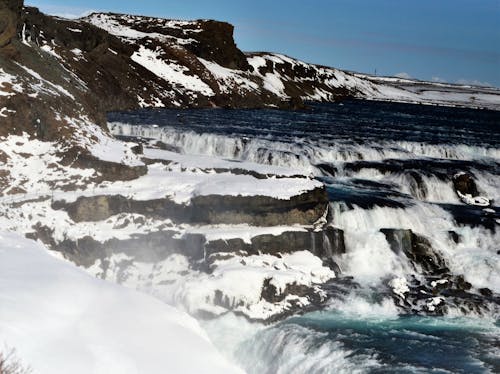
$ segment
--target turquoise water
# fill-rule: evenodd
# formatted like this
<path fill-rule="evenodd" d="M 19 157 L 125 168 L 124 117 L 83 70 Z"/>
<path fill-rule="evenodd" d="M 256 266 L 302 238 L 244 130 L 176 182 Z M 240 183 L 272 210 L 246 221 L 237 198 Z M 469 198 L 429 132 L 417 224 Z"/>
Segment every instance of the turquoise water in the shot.
<path fill-rule="evenodd" d="M 239 349 L 239 358 L 246 370 L 251 373 L 428 373 L 500 373 L 500 321 L 467 318 L 404 316 L 384 317 L 362 317 L 334 311 L 323 311 L 289 319 L 277 325 L 261 331 L 256 335 L 242 344 Z"/>

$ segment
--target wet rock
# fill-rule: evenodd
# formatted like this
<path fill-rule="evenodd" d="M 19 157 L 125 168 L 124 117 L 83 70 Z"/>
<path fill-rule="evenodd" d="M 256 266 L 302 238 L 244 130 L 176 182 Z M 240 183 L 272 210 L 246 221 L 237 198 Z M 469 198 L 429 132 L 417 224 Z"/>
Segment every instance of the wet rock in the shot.
<path fill-rule="evenodd" d="M 280 253 L 292 253 L 300 251 L 309 251 L 318 257 L 324 260 L 325 264 L 337 273 L 341 272 L 334 260 L 334 256 L 345 253 L 344 234 L 342 230 L 329 226 L 323 230 L 315 231 L 287 231 L 277 235 L 266 234 L 253 237 L 250 243 L 245 243 L 241 238 L 236 238 L 224 240 L 220 239 L 206 242 L 205 249 L 207 257 L 219 253 L 227 253 L 244 252 L 248 254 L 257 254 L 259 253 L 277 255 Z"/>
<path fill-rule="evenodd" d="M 454 175 L 452 179 L 455 191 L 460 199 L 466 204 L 471 205 L 477 206 L 486 207 L 490 205 L 490 201 L 485 197 L 479 196 L 479 192 L 475 181 L 473 177 L 470 173 L 461 172 Z"/>
<path fill-rule="evenodd" d="M 264 196 L 224 196 L 220 195 L 198 196 L 191 199 L 191 221 L 199 223 L 230 223 L 235 224 L 246 223 L 259 226 L 269 226 L 299 224 L 311 225 L 322 217 L 328 205 L 326 193 L 323 188 L 318 188 L 285 200 Z"/>
<path fill-rule="evenodd" d="M 317 303 L 321 302 L 320 296 L 315 292 L 313 288 L 305 285 L 300 285 L 295 283 L 287 284 L 284 290 L 279 290 L 271 283 L 271 279 L 264 279 L 264 282 L 261 293 L 261 298 L 271 303 L 277 303 L 283 301 L 288 295 L 292 295 L 300 297 L 307 297 L 313 299 L 313 303 Z"/>
<path fill-rule="evenodd" d="M 484 296 L 488 297 L 492 297 L 493 296 L 493 292 L 490 289 L 486 288 L 481 288 L 480 290 L 479 288 L 479 293 Z"/>
<path fill-rule="evenodd" d="M 463 195 L 470 195 L 474 197 L 478 196 L 479 194 L 476 183 L 472 175 L 468 173 L 462 173 L 455 174 L 452 179 L 455 191 L 459 192 Z"/>
<path fill-rule="evenodd" d="M 134 154 L 138 155 L 143 154 L 144 151 L 143 146 L 141 143 L 136 145 L 132 147 L 131 146 L 131 150 Z"/>
<path fill-rule="evenodd" d="M 327 176 L 332 176 L 332 177 L 336 175 L 338 171 L 337 167 L 334 166 L 334 165 L 326 163 L 316 164 L 315 166 L 320 169 L 323 174 Z"/>
<path fill-rule="evenodd" d="M 473 313 L 479 315 L 495 313 L 495 311 L 500 312 L 500 297 L 487 288 L 481 289 L 475 292 L 470 283 L 466 281 L 462 275 L 448 274 L 439 275 L 425 275 L 418 280 L 414 275 L 408 284 L 409 288 L 409 293 L 404 295 L 404 303 L 398 295 L 393 295 L 395 303 L 403 310 L 407 313 L 429 315 L 445 315 L 449 309 L 459 310 L 465 314 Z"/>
<path fill-rule="evenodd" d="M 425 199 L 428 194 L 428 190 L 426 185 L 421 174 L 414 170 L 410 170 L 405 174 L 408 182 L 411 195 L 420 199 Z"/>
<path fill-rule="evenodd" d="M 417 264 L 421 266 L 425 272 L 432 274 L 442 274 L 449 271 L 444 260 L 439 254 L 434 251 L 431 244 L 428 239 L 420 235 L 414 234 L 411 230 L 397 229 L 381 229 L 380 231 L 385 235 L 392 251 L 399 255 L 404 254 L 413 262 L 414 266 Z"/>
<path fill-rule="evenodd" d="M 454 219 L 458 224 L 471 226 L 474 227 L 481 226 L 491 230 L 495 231 L 500 222 L 500 207 L 492 206 L 486 211 L 475 206 L 462 204 L 439 204 L 440 207 L 452 214 Z"/>
<path fill-rule="evenodd" d="M 461 235 L 460 235 L 454 231 L 448 231 L 449 236 L 452 241 L 457 244 L 460 243 L 461 239 L 462 239 Z"/>
<path fill-rule="evenodd" d="M 462 290 L 470 290 L 472 287 L 471 283 L 467 282 L 463 276 L 461 275 L 456 278 L 455 282 L 457 289 Z"/>

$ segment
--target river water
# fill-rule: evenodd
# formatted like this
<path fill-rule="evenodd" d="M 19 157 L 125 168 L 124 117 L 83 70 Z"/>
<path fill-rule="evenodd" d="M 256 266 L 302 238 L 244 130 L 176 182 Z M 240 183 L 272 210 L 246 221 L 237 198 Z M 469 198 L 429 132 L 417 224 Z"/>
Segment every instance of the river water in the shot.
<path fill-rule="evenodd" d="M 452 275 L 461 275 L 471 284 L 472 292 L 487 288 L 497 296 L 500 292 L 499 230 L 500 216 L 500 112 L 399 104 L 352 101 L 339 104 L 312 104 L 308 110 L 295 112 L 274 110 L 149 110 L 109 114 L 110 129 L 117 135 L 149 137 L 163 141 L 180 153 L 210 155 L 237 161 L 243 160 L 294 168 L 298 173 L 312 175 L 325 183 L 329 194 L 331 223 L 345 232 L 346 253 L 335 256 L 343 275 L 356 282 L 358 287 L 340 300 L 333 301 L 322 311 L 295 317 L 268 327 L 248 325 L 244 334 L 234 334 L 232 330 L 246 323 L 226 316 L 220 321 L 207 323 L 207 330 L 218 346 L 251 373 L 307 373 L 398 372 L 473 373 L 500 372 L 500 327 L 498 305 L 479 313 L 463 309 L 450 298 L 443 299 L 447 306 L 443 316 L 401 313 L 383 287 L 388 278 L 399 277 L 421 279 L 422 275 L 406 257 L 393 251 L 380 229 L 408 229 L 428 239 L 434 249 L 445 261 Z M 492 201 L 488 208 L 465 205 L 453 189 L 452 177 L 460 171 L 473 175 L 481 195 Z"/>

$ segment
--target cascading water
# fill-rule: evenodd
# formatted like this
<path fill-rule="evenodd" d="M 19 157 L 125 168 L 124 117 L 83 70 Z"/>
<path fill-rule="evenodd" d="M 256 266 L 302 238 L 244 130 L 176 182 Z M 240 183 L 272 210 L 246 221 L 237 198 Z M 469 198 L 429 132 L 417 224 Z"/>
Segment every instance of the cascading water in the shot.
<path fill-rule="evenodd" d="M 388 286 L 396 284 L 405 292 L 406 285 L 415 289 L 415 304 L 406 308 L 432 313 L 444 300 L 428 295 L 423 309 L 418 309 L 420 298 L 417 293 L 425 289 L 426 283 L 461 282 L 478 295 L 500 294 L 499 230 L 500 208 L 496 205 L 500 198 L 500 115 L 494 112 L 381 103 L 348 102 L 343 105 L 313 105 L 310 111 L 288 112 L 269 110 L 235 110 L 147 111 L 111 114 L 109 127 L 114 135 L 144 137 L 165 143 L 167 149 L 188 154 L 198 154 L 293 168 L 299 174 L 313 174 L 326 185 L 329 194 L 331 224 L 344 231 L 345 254 L 333 254 L 328 238 L 323 238 L 323 251 L 334 258 L 345 277 L 351 277 L 357 286 L 341 298 L 335 299 L 326 311 L 291 319 L 233 342 L 233 356 L 250 372 L 260 373 L 345 372 L 388 372 L 389 365 L 396 372 L 427 372 L 435 367 L 438 372 L 494 372 L 500 368 L 499 351 L 499 307 L 489 295 L 480 301 L 488 306 L 477 312 L 454 302 L 460 292 L 446 296 L 445 317 L 403 316 Z M 472 175 L 480 193 L 492 202 L 488 208 L 466 205 L 457 194 L 452 179 L 459 171 Z M 431 247 L 437 263 L 446 262 L 447 280 L 439 269 L 432 273 L 421 250 Z M 389 241 L 389 237 L 395 238 L 399 247 Z M 408 254 L 408 249 L 417 251 L 414 257 Z M 311 248 L 314 254 L 320 248 Z M 472 318 L 479 313 L 481 319 Z"/>

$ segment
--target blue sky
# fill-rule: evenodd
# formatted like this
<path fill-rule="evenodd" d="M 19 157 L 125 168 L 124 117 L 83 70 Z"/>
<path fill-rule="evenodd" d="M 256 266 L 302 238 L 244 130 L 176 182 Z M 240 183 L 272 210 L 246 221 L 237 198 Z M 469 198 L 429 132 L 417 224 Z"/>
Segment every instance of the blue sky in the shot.
<path fill-rule="evenodd" d="M 500 87 L 500 0 L 313 0 L 307 1 L 237 0 L 141 0 L 26 0 L 27 5 L 37 6 L 47 13 L 66 15 L 79 15 L 90 10 L 142 14 L 170 18 L 192 19 L 207 18 L 228 21 L 236 26 L 235 36 L 238 46 L 244 51 L 268 51 L 279 52 L 311 62 L 372 74 L 376 70 L 379 75 L 406 75 L 420 79 L 467 83 L 488 84 Z"/>

